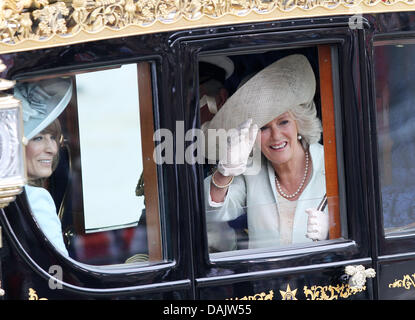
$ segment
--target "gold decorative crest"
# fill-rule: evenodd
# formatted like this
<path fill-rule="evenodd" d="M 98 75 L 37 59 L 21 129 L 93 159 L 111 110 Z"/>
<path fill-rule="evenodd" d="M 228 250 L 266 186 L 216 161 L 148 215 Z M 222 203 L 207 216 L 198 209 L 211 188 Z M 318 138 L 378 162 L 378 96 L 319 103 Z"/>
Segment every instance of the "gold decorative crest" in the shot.
<path fill-rule="evenodd" d="M 290 286 L 288 283 L 286 291 L 279 290 L 282 297 L 282 300 L 299 300 L 296 297 L 296 295 L 297 289 L 291 290 Z"/>
<path fill-rule="evenodd" d="M 407 290 L 410 290 L 411 288 L 415 288 L 415 273 L 411 275 L 404 275 L 402 279 L 400 280 L 394 279 L 396 280 L 387 287 L 391 288 L 403 288 Z"/>
<path fill-rule="evenodd" d="M 0 0 L 0 52 L 32 49 L 36 47 L 46 47 L 78 42 L 137 34 L 192 28 L 203 26 L 272 20 L 299 17 L 336 14 L 353 14 L 357 12 L 372 12 L 414 10 L 415 0 L 60 0 Z"/>

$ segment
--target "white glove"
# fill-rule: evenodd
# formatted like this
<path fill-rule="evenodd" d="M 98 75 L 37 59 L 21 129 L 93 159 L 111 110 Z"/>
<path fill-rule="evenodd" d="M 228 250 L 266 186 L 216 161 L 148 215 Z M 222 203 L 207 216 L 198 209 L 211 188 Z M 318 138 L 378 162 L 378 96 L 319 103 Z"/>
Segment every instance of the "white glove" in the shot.
<path fill-rule="evenodd" d="M 219 154 L 220 157 L 218 165 L 218 171 L 225 176 L 236 176 L 241 174 L 246 171 L 248 159 L 255 142 L 258 131 L 258 126 L 255 124 L 252 125 L 252 119 L 248 119 L 239 125 L 236 129 L 232 129 L 228 131 L 226 150 L 223 155 Z"/>
<path fill-rule="evenodd" d="M 315 241 L 319 240 L 323 240 L 327 239 L 328 235 L 329 227 L 329 217 L 327 213 L 311 208 L 305 210 L 308 215 L 307 224 L 307 230 L 306 237 L 307 237 Z"/>

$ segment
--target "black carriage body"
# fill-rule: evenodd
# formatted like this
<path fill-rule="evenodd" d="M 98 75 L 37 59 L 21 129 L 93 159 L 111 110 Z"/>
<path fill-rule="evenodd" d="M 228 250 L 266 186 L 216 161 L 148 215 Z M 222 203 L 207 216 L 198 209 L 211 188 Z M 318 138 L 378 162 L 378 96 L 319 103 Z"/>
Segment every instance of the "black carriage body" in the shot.
<path fill-rule="evenodd" d="M 399 279 L 410 278 L 414 272 L 415 236 L 385 237 L 382 224 L 381 199 L 379 183 L 374 82 L 373 44 L 375 40 L 415 39 L 415 13 L 392 14 L 400 21 L 394 25 L 390 24 L 389 13 L 364 15 L 363 29 L 350 29 L 348 16 L 321 17 L 203 28 L 96 41 L 24 52 L 1 55 L 7 67 L 2 77 L 16 80 L 144 61 L 150 62 L 152 75 L 155 129 L 164 128 L 176 132 L 176 121 L 183 121 L 185 130 L 199 127 L 197 68 L 198 57 L 202 55 L 252 53 L 267 50 L 288 50 L 327 44 L 335 48 L 337 59 L 336 75 L 338 84 L 336 116 L 340 123 L 336 128 L 336 139 L 342 142 L 338 157 L 342 173 L 341 186 L 341 213 L 347 217 L 346 236 L 309 247 L 299 247 L 284 250 L 208 255 L 204 214 L 203 171 L 201 165 L 177 163 L 157 166 L 161 176 L 159 193 L 161 214 L 168 218 L 169 230 L 165 234 L 168 244 L 166 260 L 144 267 L 135 265 L 98 267 L 80 263 L 63 257 L 46 241 L 32 217 L 26 198 L 22 195 L 2 211 L 0 218 L 3 234 L 3 245 L 1 249 L 2 285 L 6 293 L 4 299 L 46 298 L 51 299 L 227 299 L 265 299 L 280 300 L 292 295 L 297 299 L 414 299 L 415 286 L 396 284 Z M 349 265 L 362 265 L 376 269 L 376 277 L 368 280 L 364 290 L 352 291 L 345 286 L 344 268 Z M 54 265 L 62 266 L 63 282 L 51 287 L 53 272 L 50 268 Z"/>

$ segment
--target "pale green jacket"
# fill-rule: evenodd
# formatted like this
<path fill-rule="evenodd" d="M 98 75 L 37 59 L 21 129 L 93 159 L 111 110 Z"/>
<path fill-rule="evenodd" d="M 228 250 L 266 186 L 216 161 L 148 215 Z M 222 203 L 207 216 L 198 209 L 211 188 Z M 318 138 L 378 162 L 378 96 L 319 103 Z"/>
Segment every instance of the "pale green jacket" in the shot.
<path fill-rule="evenodd" d="M 249 239 L 249 248 L 256 248 L 280 246 L 279 211 L 283 210 L 278 203 L 274 169 L 269 161 L 262 157 L 260 172 L 256 175 L 244 175 L 236 176 L 228 191 L 225 201 L 221 204 L 216 204 L 211 201 L 210 192 L 211 175 L 205 179 L 206 218 L 207 224 L 209 245 L 221 251 L 234 250 L 236 246 L 236 237 L 234 231 L 228 226 L 227 221 L 233 220 L 247 211 Z M 302 243 L 313 241 L 305 236 L 307 231 L 307 214 L 305 210 L 309 208 L 317 208 L 326 193 L 326 188 L 324 158 L 324 147 L 319 144 L 313 144 L 309 147 L 312 163 L 312 177 L 297 201 L 293 226 L 292 243 Z"/>

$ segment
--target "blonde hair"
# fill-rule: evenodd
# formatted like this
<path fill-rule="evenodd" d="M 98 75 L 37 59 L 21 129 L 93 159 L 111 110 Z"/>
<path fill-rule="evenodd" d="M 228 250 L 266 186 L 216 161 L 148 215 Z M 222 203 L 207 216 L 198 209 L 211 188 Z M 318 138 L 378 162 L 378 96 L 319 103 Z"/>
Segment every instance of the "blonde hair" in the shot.
<path fill-rule="evenodd" d="M 62 138 L 62 132 L 60 123 L 58 119 L 55 119 L 52 123 L 39 133 L 42 134 L 50 134 L 56 137 L 56 141 L 58 146 L 60 145 Z M 29 179 L 28 181 L 28 185 L 40 187 L 44 187 L 47 178 L 36 178 L 34 179 Z M 59 161 L 59 150 L 56 155 L 54 157 L 52 163 L 52 172 L 54 172 L 58 165 Z"/>
<path fill-rule="evenodd" d="M 317 117 L 317 113 L 316 108 L 314 102 L 309 103 L 311 104 L 305 105 L 299 105 L 292 107 L 289 111 L 292 115 L 296 121 L 298 130 L 298 134 L 302 136 L 301 143 L 306 150 L 310 144 L 318 143 L 320 141 L 322 132 L 322 127 L 320 119 Z"/>

